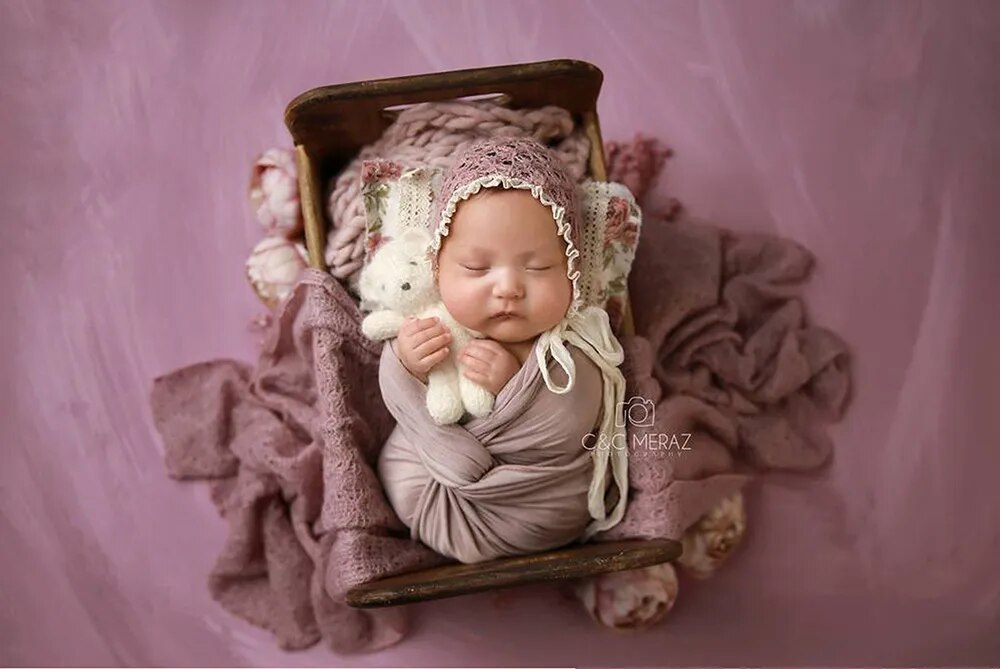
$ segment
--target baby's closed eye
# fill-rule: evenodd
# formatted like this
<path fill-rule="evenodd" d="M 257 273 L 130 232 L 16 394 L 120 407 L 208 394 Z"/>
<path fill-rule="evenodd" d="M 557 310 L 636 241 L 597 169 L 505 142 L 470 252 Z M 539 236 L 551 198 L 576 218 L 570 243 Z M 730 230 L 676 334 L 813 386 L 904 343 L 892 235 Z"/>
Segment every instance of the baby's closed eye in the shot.
<path fill-rule="evenodd" d="M 481 272 L 489 270 L 492 266 L 478 263 L 460 263 L 463 268 L 469 271 L 476 272 Z M 534 271 L 538 272 L 551 270 L 557 266 L 553 264 L 535 263 L 524 267 L 527 271 Z"/>
<path fill-rule="evenodd" d="M 461 266 L 465 269 L 471 271 L 486 271 L 490 267 L 476 263 L 469 264 L 461 263 Z"/>

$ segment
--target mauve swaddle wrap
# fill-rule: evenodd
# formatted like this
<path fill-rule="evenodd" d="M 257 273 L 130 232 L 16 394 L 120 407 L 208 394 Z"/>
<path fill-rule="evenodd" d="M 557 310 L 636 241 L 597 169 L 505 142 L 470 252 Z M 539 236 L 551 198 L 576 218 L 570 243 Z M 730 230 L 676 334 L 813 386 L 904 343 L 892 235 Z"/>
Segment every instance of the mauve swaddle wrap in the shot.
<path fill-rule="evenodd" d="M 383 347 L 379 382 L 387 407 L 398 423 L 381 451 L 378 467 L 388 498 L 401 519 L 411 528 L 412 536 L 438 552 L 468 563 L 510 555 L 529 554 L 566 544 L 580 537 L 591 520 L 586 503 L 593 470 L 592 454 L 581 445 L 599 418 L 602 392 L 601 372 L 577 349 L 572 349 L 577 372 L 573 390 L 561 395 L 548 391 L 533 354 L 498 394 L 493 414 L 461 424 L 435 425 L 423 410 L 426 386 L 408 372 L 390 345 Z M 557 364 L 551 364 L 553 379 L 563 383 L 567 378 Z"/>
<path fill-rule="evenodd" d="M 626 454 L 607 447 L 625 436 L 621 412 L 625 380 L 619 368 L 624 354 L 603 308 L 585 302 L 583 286 L 594 278 L 582 275 L 579 194 L 563 162 L 543 144 L 530 138 L 492 137 L 469 145 L 444 175 L 428 224 L 433 231 L 431 250 L 434 267 L 458 207 L 483 189 L 524 189 L 552 213 L 552 233 L 562 241 L 573 296 L 561 321 L 536 335 L 530 363 L 517 375 L 530 374 L 530 385 L 515 397 L 508 396 L 508 410 L 473 423 L 469 429 L 438 427 L 418 399 L 427 396 L 420 383 L 393 382 L 403 365 L 382 363 L 383 397 L 403 429 L 396 431 L 399 460 L 388 460 L 381 481 L 401 518 L 411 527 L 412 535 L 444 554 L 467 563 L 540 551 L 594 535 L 619 523 L 624 516 L 628 495 Z M 506 449 L 520 452 L 517 468 L 497 467 L 491 445 L 476 438 L 481 430 L 485 436 L 512 439 Z M 597 373 L 596 404 L 589 400 L 590 385 L 578 391 L 578 361 L 586 358 L 589 372 Z M 579 470 L 591 473 L 582 499 L 576 491 Z M 532 401 L 550 405 L 553 414 L 545 418 L 529 407 Z M 587 450 L 582 437 L 595 429 L 594 443 L 605 447 Z M 608 510 L 608 473 L 615 489 L 613 507 Z M 550 357 L 564 377 L 556 380 L 550 370 Z M 554 460 L 546 447 L 566 452 L 562 459 Z M 558 412 L 567 417 L 565 426 L 551 418 Z M 498 434 L 495 420 L 505 426 Z M 569 472 L 565 458 L 574 463 Z M 422 229 L 419 219 L 411 224 Z M 543 385 L 550 393 L 538 392 Z"/>

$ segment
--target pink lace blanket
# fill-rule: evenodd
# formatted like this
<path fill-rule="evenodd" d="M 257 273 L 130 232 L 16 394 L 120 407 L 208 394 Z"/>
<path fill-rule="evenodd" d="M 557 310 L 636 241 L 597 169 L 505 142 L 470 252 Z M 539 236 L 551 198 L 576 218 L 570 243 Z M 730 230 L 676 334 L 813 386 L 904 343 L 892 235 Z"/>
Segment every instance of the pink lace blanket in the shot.
<path fill-rule="evenodd" d="M 178 479 L 211 479 L 213 499 L 230 526 L 226 544 L 209 578 L 212 594 L 228 611 L 272 631 L 283 648 L 302 648 L 323 639 L 337 652 L 371 651 L 393 644 L 406 634 L 408 608 L 357 610 L 343 604 L 345 591 L 367 580 L 441 563 L 444 559 L 412 539 L 383 494 L 376 472 L 378 454 L 394 425 L 379 393 L 378 372 L 381 345 L 366 340 L 358 329 L 361 315 L 352 297 L 331 275 L 309 270 L 274 322 L 257 366 L 221 359 L 184 368 L 155 379 L 152 396 L 153 417 L 165 443 L 168 474 Z M 624 521 L 597 540 L 631 537 L 679 537 L 687 527 L 759 469 L 811 470 L 825 464 L 833 451 L 822 425 L 843 416 L 849 397 L 848 353 L 837 336 L 808 322 L 799 296 L 812 264 L 809 253 L 793 242 L 766 236 L 736 235 L 703 224 L 649 220 L 630 280 L 638 336 L 624 337 L 626 397 L 635 396 L 646 411 L 632 412 L 629 506 Z"/>

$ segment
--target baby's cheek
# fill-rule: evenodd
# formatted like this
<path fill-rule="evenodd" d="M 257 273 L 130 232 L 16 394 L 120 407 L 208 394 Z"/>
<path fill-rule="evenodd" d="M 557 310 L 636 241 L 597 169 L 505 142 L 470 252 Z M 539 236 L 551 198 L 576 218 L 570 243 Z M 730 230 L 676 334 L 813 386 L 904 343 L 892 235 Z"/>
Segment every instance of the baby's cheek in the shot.
<path fill-rule="evenodd" d="M 443 276 L 438 280 L 438 290 L 444 305 L 454 318 L 464 325 L 464 321 L 468 321 L 475 315 L 477 302 L 469 283 Z"/>
<path fill-rule="evenodd" d="M 572 283 L 568 278 L 564 281 L 560 279 L 546 284 L 542 289 L 544 297 L 540 302 L 545 305 L 545 321 L 551 321 L 553 326 L 561 321 L 569 307 L 572 301 Z"/>

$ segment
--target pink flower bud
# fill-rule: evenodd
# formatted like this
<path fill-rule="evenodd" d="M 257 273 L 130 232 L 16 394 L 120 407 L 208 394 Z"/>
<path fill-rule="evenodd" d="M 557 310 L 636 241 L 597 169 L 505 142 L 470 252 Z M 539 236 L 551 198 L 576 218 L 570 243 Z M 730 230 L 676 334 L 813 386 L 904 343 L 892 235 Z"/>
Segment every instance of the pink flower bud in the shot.
<path fill-rule="evenodd" d="M 673 567 L 669 562 L 639 569 L 607 573 L 582 579 L 576 584 L 575 593 L 593 619 L 607 627 L 619 630 L 639 630 L 648 628 L 663 618 L 675 604 L 678 593 L 678 580 Z"/>
<path fill-rule="evenodd" d="M 256 245 L 246 263 L 247 275 L 255 291 L 262 301 L 272 307 L 289 294 L 298 281 L 303 269 L 307 266 L 305 246 L 280 237 L 267 237 Z"/>
<path fill-rule="evenodd" d="M 682 540 L 683 552 L 678 562 L 686 574 L 695 578 L 704 579 L 713 575 L 730 556 L 741 542 L 746 530 L 746 518 L 742 493 L 737 493 L 724 499 L 714 508 L 688 529 Z"/>
<path fill-rule="evenodd" d="M 262 154 L 255 162 L 252 172 L 249 192 L 251 205 L 258 219 L 268 234 L 280 234 L 292 239 L 302 231 L 302 224 L 296 166 L 294 152 L 288 149 L 270 149 Z"/>

